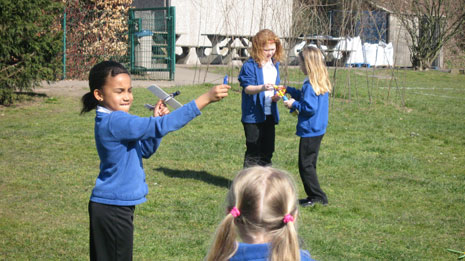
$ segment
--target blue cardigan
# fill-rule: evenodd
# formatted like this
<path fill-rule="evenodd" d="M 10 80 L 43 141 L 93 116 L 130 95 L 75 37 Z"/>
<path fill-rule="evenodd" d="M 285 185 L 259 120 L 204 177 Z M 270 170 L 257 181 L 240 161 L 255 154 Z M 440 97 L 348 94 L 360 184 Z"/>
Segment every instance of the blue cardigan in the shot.
<path fill-rule="evenodd" d="M 296 135 L 302 137 L 313 137 L 325 134 L 328 121 L 329 94 L 327 93 L 320 95 L 316 95 L 308 79 L 306 79 L 301 90 L 296 89 L 291 87 L 287 87 L 286 92 L 290 94 L 295 101 L 291 107 L 299 111 Z"/>
<path fill-rule="evenodd" d="M 263 71 L 253 59 L 249 58 L 243 65 L 239 74 L 238 79 L 242 88 L 242 116 L 241 121 L 245 123 L 260 123 L 265 121 L 266 117 L 264 112 L 265 96 L 264 91 L 256 94 L 246 94 L 244 90 L 247 86 L 252 85 L 259 85 L 264 84 Z M 279 122 L 279 114 L 276 102 L 271 102 L 271 111 L 277 125 Z M 275 65 L 277 72 L 276 84 L 278 85 L 280 82 L 279 65 L 279 61 Z"/>
<path fill-rule="evenodd" d="M 253 244 L 239 243 L 238 249 L 231 259 L 228 260 L 233 261 L 248 261 L 246 260 L 253 261 L 268 261 L 270 245 L 268 244 Z M 309 252 L 304 250 L 300 250 L 301 261 L 314 261 L 311 257 Z"/>
<path fill-rule="evenodd" d="M 180 129 L 190 121 L 201 114 L 194 101 L 191 102 L 167 115 L 160 117 L 149 117 L 145 118 L 132 115 L 122 111 L 104 112 L 98 110 L 96 113 L 95 124 L 95 140 L 97 149 L 100 159 L 100 172 L 97 178 L 90 200 L 94 202 L 111 205 L 128 206 L 136 205 L 145 202 L 148 191 L 148 187 L 145 181 L 145 173 L 143 168 L 142 159 L 150 157 L 157 149 L 161 141 L 162 137 L 171 132 Z"/>

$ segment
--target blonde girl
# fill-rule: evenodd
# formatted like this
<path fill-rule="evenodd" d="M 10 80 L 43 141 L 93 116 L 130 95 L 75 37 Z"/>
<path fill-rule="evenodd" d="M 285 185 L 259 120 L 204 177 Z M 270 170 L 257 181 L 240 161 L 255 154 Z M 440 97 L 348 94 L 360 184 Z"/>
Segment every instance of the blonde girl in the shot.
<path fill-rule="evenodd" d="M 286 87 L 286 92 L 290 94 L 292 98 L 284 102 L 286 107 L 290 109 L 295 109 L 299 111 L 296 135 L 300 136 L 299 153 L 299 171 L 307 197 L 298 201 L 302 207 L 313 206 L 316 202 L 327 206 L 328 202 L 326 194 L 320 187 L 316 171 L 316 167 L 320 145 L 328 124 L 328 112 L 329 94 L 332 88 L 322 52 L 317 47 L 305 47 L 299 54 L 299 60 L 300 68 L 307 77 L 304 81 L 301 90 L 290 87 Z"/>
<path fill-rule="evenodd" d="M 210 261 L 233 260 L 270 260 L 274 261 L 287 260 L 312 260 L 308 251 L 300 250 L 295 221 L 298 215 L 296 192 L 293 180 L 287 173 L 270 167 L 254 166 L 256 167 L 247 168 L 238 173 L 227 195 L 226 209 L 227 213 L 223 220 L 217 229 L 215 237 L 206 259 Z M 237 242 L 238 235 L 243 242 Z"/>
<path fill-rule="evenodd" d="M 279 114 L 276 103 L 279 99 L 275 92 L 273 86 L 280 83 L 279 65 L 283 55 L 283 48 L 280 40 L 275 33 L 268 29 L 263 29 L 256 34 L 252 40 L 252 45 L 251 56 L 243 65 L 239 74 L 238 79 L 242 88 L 242 105 L 241 103 L 242 115 L 241 120 L 243 124 L 246 140 L 246 150 L 244 160 L 244 167 L 249 167 L 255 165 L 259 165 L 264 166 L 272 164 L 271 160 L 274 152 L 275 136 L 275 125 L 279 123 Z"/>

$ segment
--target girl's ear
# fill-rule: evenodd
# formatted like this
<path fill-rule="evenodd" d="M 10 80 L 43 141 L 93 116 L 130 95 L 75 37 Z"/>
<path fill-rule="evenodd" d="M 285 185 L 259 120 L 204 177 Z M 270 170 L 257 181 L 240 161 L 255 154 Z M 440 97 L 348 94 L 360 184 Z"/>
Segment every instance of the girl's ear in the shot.
<path fill-rule="evenodd" d="M 100 102 L 103 101 L 103 94 L 102 90 L 96 89 L 95 89 L 93 93 L 94 96 L 96 100 Z"/>

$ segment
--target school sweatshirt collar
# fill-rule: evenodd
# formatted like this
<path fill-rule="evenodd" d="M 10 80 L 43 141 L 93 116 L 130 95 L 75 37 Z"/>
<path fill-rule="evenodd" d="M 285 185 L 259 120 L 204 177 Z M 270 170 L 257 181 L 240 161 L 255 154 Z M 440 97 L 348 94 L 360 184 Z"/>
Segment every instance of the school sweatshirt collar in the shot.
<path fill-rule="evenodd" d="M 271 243 L 257 244 L 250 244 L 239 242 L 237 252 L 228 260 L 235 261 L 248 261 L 252 260 L 257 261 L 264 261 L 269 260 L 269 258 L 271 247 Z M 311 257 L 309 252 L 305 250 L 300 250 L 300 261 L 315 261 Z"/>
<path fill-rule="evenodd" d="M 113 112 L 113 111 L 105 107 L 101 106 L 98 105 L 97 108 L 97 112 L 105 113 L 109 114 L 109 113 Z"/>

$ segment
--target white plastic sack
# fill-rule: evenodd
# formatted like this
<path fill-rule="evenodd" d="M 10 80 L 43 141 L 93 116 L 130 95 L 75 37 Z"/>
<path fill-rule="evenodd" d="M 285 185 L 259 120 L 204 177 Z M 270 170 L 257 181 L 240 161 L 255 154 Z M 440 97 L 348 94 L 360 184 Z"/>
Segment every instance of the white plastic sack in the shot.
<path fill-rule="evenodd" d="M 384 53 L 385 45 L 381 44 L 375 44 L 365 43 L 363 46 L 364 51 L 365 55 L 365 63 L 369 65 L 370 66 L 382 66 L 386 65 L 385 57 Z"/>
<path fill-rule="evenodd" d="M 393 66 L 393 47 L 392 43 L 387 44 L 383 42 L 379 42 L 378 44 L 373 44 L 365 43 L 363 47 L 364 48 L 365 56 L 365 60 L 368 65 L 373 66 Z"/>
<path fill-rule="evenodd" d="M 360 64 L 364 63 L 363 49 L 360 37 L 358 36 L 353 38 L 348 38 L 344 40 L 339 41 L 336 45 L 332 54 L 335 59 L 340 59 L 343 57 L 343 53 L 346 52 L 350 52 L 348 58 L 346 62 L 348 64 Z"/>
<path fill-rule="evenodd" d="M 387 66 L 393 66 L 394 64 L 394 51 L 392 42 L 391 42 L 386 46 L 385 50 L 385 54 L 386 58 Z"/>
<path fill-rule="evenodd" d="M 307 42 L 303 41 L 300 43 L 295 45 L 290 52 L 291 56 L 290 54 L 291 58 L 293 56 L 297 57 L 299 52 L 300 52 L 305 45 L 306 43 Z"/>
<path fill-rule="evenodd" d="M 364 43 L 363 46 L 363 50 L 365 58 L 364 59 L 366 64 L 367 64 L 370 66 L 374 66 L 376 65 L 377 57 L 377 44 Z"/>

